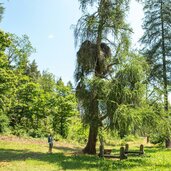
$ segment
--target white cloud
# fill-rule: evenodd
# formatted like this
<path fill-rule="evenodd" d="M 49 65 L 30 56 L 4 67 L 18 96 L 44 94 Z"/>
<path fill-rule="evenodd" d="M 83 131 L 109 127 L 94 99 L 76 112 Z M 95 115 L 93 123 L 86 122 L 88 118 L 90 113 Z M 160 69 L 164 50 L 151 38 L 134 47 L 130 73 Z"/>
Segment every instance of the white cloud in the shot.
<path fill-rule="evenodd" d="M 54 33 L 53 35 L 52 33 L 48 35 L 48 39 L 51 39 L 55 38 Z"/>

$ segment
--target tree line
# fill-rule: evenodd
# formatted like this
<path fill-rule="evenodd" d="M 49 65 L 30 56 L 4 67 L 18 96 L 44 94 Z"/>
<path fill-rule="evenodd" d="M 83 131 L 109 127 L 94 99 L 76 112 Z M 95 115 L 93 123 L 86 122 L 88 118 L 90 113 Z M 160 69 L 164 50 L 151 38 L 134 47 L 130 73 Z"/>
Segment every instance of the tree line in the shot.
<path fill-rule="evenodd" d="M 66 86 L 61 78 L 55 80 L 55 76 L 47 71 L 40 72 L 36 63 L 35 60 L 31 61 L 30 62 L 29 58 L 35 51 L 27 35 L 23 35 L 22 37 L 18 37 L 17 35 L 3 32 L 1 29 L 0 34 L 0 133 L 7 132 L 17 135 L 28 135 L 34 137 L 41 137 L 46 136 L 50 133 L 65 138 L 67 137 L 72 116 L 78 115 L 77 108 L 77 104 L 74 91 L 70 81 Z"/>

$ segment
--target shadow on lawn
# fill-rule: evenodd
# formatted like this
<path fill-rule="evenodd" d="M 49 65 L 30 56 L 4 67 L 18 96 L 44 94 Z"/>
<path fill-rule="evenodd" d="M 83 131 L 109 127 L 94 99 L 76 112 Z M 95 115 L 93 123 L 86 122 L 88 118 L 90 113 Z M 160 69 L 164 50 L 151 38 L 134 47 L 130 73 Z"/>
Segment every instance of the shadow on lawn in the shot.
<path fill-rule="evenodd" d="M 104 171 L 118 169 L 128 169 L 140 166 L 149 166 L 150 164 L 145 161 L 143 157 L 129 158 L 131 159 L 121 161 L 117 160 L 112 160 L 100 158 L 96 156 L 82 155 L 65 156 L 63 153 L 55 153 L 51 154 L 47 153 L 34 152 L 27 150 L 23 150 L 3 149 L 1 147 L 0 152 L 0 162 L 20 161 L 29 160 L 34 160 L 46 162 L 51 164 L 55 164 L 65 170 L 69 169 L 72 170 L 78 169 L 82 170 L 87 170 L 95 168 L 100 171 Z M 167 166 L 167 167 L 171 167 L 171 166 Z"/>
<path fill-rule="evenodd" d="M 148 153 L 146 154 L 151 153 L 151 154 L 154 153 L 163 152 L 163 151 L 167 152 L 171 152 L 171 149 L 164 148 L 164 147 L 157 146 L 155 147 L 145 147 L 144 151 L 145 149 L 145 153 Z"/>
<path fill-rule="evenodd" d="M 56 147 L 52 147 L 55 149 L 59 150 L 63 150 L 65 152 L 69 151 L 74 152 L 78 151 L 79 149 L 81 152 L 81 148 L 76 147 L 78 148 L 70 147 L 65 147 L 59 146 L 61 147 L 58 146 Z"/>

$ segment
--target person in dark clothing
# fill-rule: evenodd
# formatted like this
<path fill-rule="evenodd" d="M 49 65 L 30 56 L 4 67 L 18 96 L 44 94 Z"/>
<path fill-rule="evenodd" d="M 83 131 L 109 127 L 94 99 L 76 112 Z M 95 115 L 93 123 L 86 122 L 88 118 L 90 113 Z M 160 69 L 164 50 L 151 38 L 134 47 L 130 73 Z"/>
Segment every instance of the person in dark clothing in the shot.
<path fill-rule="evenodd" d="M 48 136 L 49 149 L 49 153 L 52 153 L 53 143 L 53 138 L 51 134 Z"/>

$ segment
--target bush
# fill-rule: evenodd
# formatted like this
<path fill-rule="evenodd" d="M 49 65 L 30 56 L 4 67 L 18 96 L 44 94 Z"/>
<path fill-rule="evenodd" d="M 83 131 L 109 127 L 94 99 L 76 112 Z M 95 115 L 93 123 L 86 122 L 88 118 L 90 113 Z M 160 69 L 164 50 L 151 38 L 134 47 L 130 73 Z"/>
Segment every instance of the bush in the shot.
<path fill-rule="evenodd" d="M 55 141 L 59 141 L 63 140 L 63 137 L 61 135 L 57 134 L 56 133 L 53 137 Z"/>
<path fill-rule="evenodd" d="M 18 136 L 26 136 L 27 134 L 25 129 L 22 129 L 24 128 L 20 125 L 15 125 L 15 126 L 12 130 L 12 134 Z"/>
<path fill-rule="evenodd" d="M 88 134 L 88 130 L 86 126 L 83 126 L 83 125 L 80 118 L 75 118 L 75 119 L 71 121 L 71 124 L 69 128 L 68 137 L 66 137 L 70 140 L 73 140 L 79 142 L 77 143 L 85 144 L 86 140 L 87 142 Z"/>
<path fill-rule="evenodd" d="M 160 134 L 154 134 L 149 138 L 151 138 L 150 141 L 152 144 L 162 144 L 165 140 L 165 136 Z"/>
<path fill-rule="evenodd" d="M 44 137 L 44 135 L 41 130 L 37 129 L 39 130 L 31 129 L 28 131 L 28 135 L 34 138 L 39 138 Z"/>
<path fill-rule="evenodd" d="M 0 133 L 3 133 L 8 132 L 9 128 L 8 129 L 9 125 L 9 120 L 7 116 L 1 111 L 0 112 Z"/>

